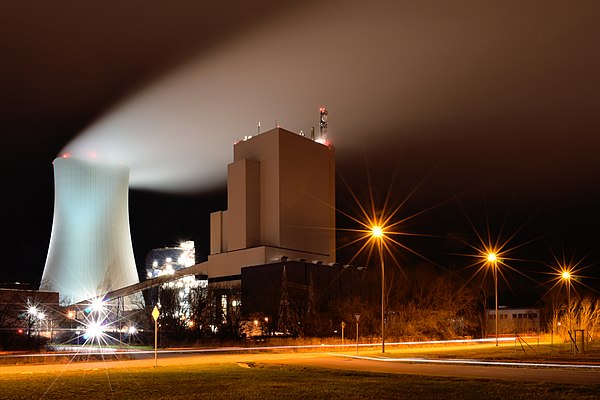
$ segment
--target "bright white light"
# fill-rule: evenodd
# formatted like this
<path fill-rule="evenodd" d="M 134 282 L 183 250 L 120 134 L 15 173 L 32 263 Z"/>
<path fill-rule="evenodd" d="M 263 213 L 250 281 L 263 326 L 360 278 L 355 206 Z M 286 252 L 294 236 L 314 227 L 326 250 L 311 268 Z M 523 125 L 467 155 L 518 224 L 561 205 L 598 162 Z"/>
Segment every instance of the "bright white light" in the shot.
<path fill-rule="evenodd" d="M 28 309 L 28 314 L 30 314 L 32 316 L 36 316 L 38 312 L 37 308 L 34 306 L 30 306 Z"/>
<path fill-rule="evenodd" d="M 104 301 L 100 298 L 96 298 L 92 300 L 92 302 L 91 307 L 92 311 L 99 312 L 101 312 L 105 310 L 105 305 Z"/>
<path fill-rule="evenodd" d="M 131 334 L 135 334 L 136 332 L 136 328 L 134 326 L 130 326 L 128 329 L 128 333 Z"/>
<path fill-rule="evenodd" d="M 93 322 L 87 326 L 85 334 L 88 337 L 93 339 L 96 338 L 100 337 L 103 333 L 103 331 L 104 327 L 102 325 L 100 321 L 95 321 Z"/>
<path fill-rule="evenodd" d="M 185 250 L 193 250 L 194 248 L 194 241 L 186 241 L 181 243 L 180 242 L 180 247 Z"/>

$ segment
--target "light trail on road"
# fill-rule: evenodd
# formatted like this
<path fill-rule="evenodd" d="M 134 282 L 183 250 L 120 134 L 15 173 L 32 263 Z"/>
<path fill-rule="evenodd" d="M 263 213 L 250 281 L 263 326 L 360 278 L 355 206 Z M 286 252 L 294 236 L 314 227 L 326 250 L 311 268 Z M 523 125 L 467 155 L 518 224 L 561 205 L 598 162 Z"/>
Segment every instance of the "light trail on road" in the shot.
<path fill-rule="evenodd" d="M 494 366 L 527 367 L 562 368 L 579 368 L 600 369 L 600 365 L 594 364 L 550 363 L 514 362 L 504 361 L 492 361 L 468 359 L 438 359 L 416 358 L 399 358 L 356 356 L 334 353 L 328 353 L 328 355 L 340 357 L 349 357 L 355 359 L 386 362 L 415 363 L 444 364 L 476 365 L 487 366 Z"/>
<path fill-rule="evenodd" d="M 456 359 L 452 358 L 440 359 L 433 359 L 418 357 L 377 357 L 350 355 L 346 353 L 332 352 L 321 352 L 312 354 L 331 356 L 350 359 L 389 363 L 422 364 L 442 365 L 446 364 L 497 367 L 545 368 L 552 369 L 577 369 L 600 370 L 600 365 L 587 363 L 573 363 L 510 361 L 499 361 L 468 359 Z M 262 346 L 250 347 L 185 348 L 159 350 L 158 354 L 168 358 L 180 355 L 194 355 L 228 353 L 245 354 L 256 352 L 269 352 L 299 350 L 318 350 L 338 348 L 355 350 L 357 344 L 318 344 L 313 345 Z M 154 357 L 154 350 L 137 350 L 89 347 L 85 350 L 80 347 L 73 347 L 71 352 L 65 347 L 61 353 L 27 354 L 0 356 L 0 358 L 10 359 L 86 356 L 134 356 Z M 496 341 L 494 337 L 489 339 L 475 339 L 441 340 L 419 342 L 415 341 L 407 342 L 390 342 L 387 346 L 450 345 L 464 345 L 463 349 L 469 349 L 468 344 L 491 344 Z M 359 347 L 379 347 L 381 343 L 359 343 Z M 515 337 L 499 338 L 499 341 L 507 343 L 515 341 Z"/>
<path fill-rule="evenodd" d="M 198 348 L 158 349 L 159 354 L 180 353 L 244 352 L 282 350 L 346 348 L 354 349 L 358 346 L 355 342 L 348 344 L 289 345 L 283 346 L 230 347 Z M 78 355 L 131 355 L 154 354 L 154 350 L 131 350 L 126 348 L 120 349 L 109 347 L 94 347 L 90 346 L 72 347 L 68 348 L 65 346 L 61 352 L 35 354 L 2 355 L 0 358 L 57 357 L 64 356 L 73 356 L 74 352 Z M 406 346 L 429 345 L 440 344 L 444 345 L 455 344 L 474 344 L 491 343 L 495 341 L 494 337 L 489 339 L 468 339 L 446 340 L 423 341 L 393 342 L 385 343 L 389 346 Z M 363 348 L 381 346 L 381 342 L 377 343 L 359 343 L 358 347 Z M 516 339 L 513 337 L 499 338 L 500 342 L 512 342 Z"/>

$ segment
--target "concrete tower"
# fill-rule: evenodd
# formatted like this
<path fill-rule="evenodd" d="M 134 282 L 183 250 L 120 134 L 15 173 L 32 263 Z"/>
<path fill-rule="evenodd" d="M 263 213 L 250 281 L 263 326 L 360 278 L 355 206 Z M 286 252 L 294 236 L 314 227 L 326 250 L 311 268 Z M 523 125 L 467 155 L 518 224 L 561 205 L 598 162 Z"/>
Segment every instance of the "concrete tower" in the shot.
<path fill-rule="evenodd" d="M 228 210 L 211 213 L 211 252 L 206 267 L 209 278 L 215 281 L 234 281 L 240 279 L 241 268 L 248 266 L 266 264 L 285 257 L 310 261 L 335 262 L 335 161 L 334 148 L 280 128 L 276 128 L 238 143 L 234 147 L 234 160 L 228 167 Z"/>
<path fill-rule="evenodd" d="M 129 227 L 128 200 L 129 168 L 123 165 L 108 165 L 92 160 L 86 160 L 65 156 L 54 160 L 55 192 L 55 200 L 53 224 L 48 254 L 39 290 L 59 291 L 61 304 L 71 304 L 102 295 L 109 291 L 131 285 L 139 282 L 135 264 Z"/>

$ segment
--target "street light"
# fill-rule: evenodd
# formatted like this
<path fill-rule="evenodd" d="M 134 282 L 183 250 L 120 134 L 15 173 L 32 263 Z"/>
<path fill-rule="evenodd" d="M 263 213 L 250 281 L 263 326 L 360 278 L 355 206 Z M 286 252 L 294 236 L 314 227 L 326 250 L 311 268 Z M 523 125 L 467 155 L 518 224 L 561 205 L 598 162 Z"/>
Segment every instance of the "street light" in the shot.
<path fill-rule="evenodd" d="M 361 314 L 360 313 L 356 313 L 354 314 L 356 321 L 356 354 L 358 357 L 359 339 L 359 322 Z"/>
<path fill-rule="evenodd" d="M 378 225 L 374 225 L 371 229 L 371 234 L 373 238 L 377 241 L 379 256 L 381 265 L 381 324 L 382 346 L 382 353 L 385 353 L 385 290 L 384 267 L 384 262 L 382 248 L 382 242 L 385 236 L 384 232 L 382 227 Z"/>
<path fill-rule="evenodd" d="M 567 305 L 568 330 L 571 341 L 572 340 L 571 335 L 572 326 L 571 317 L 571 300 L 570 295 L 571 277 L 571 273 L 567 270 L 563 270 L 561 274 L 561 278 L 565 283 L 566 287 L 568 304 Z"/>
<path fill-rule="evenodd" d="M 129 346 L 131 346 L 131 337 L 136 333 L 136 329 L 135 326 L 129 326 L 128 330 L 128 336 Z"/>
<path fill-rule="evenodd" d="M 495 332 L 496 346 L 498 346 L 498 321 L 499 317 L 498 300 L 498 289 L 497 268 L 498 268 L 497 264 L 498 260 L 496 252 L 487 252 L 487 262 L 492 266 L 493 270 L 493 274 L 495 289 Z"/>
<path fill-rule="evenodd" d="M 37 307 L 32 305 L 33 306 L 29 306 L 27 311 L 28 317 L 28 337 L 31 336 L 31 328 L 33 328 L 35 334 L 36 330 L 36 323 L 38 319 L 39 312 Z M 38 321 L 37 333 L 38 331 L 38 337 L 39 335 L 39 323 Z"/>

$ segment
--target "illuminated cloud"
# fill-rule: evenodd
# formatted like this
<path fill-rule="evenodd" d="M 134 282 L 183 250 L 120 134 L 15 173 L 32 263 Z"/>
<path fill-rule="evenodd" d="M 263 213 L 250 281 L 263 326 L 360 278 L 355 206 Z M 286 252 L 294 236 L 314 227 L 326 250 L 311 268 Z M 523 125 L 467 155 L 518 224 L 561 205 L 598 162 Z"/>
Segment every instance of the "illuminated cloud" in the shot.
<path fill-rule="evenodd" d="M 173 192 L 204 190 L 225 182 L 225 165 L 231 161 L 231 146 L 233 142 L 257 131 L 260 120 L 263 132 L 279 124 L 290 131 L 309 133 L 311 126 L 318 127 L 318 108 L 325 105 L 330 113 L 329 136 L 338 149 L 353 148 L 364 142 L 411 135 L 460 131 L 466 122 L 475 123 L 480 134 L 483 127 L 481 121 L 503 135 L 496 148 L 498 152 L 511 148 L 512 154 L 528 151 L 522 134 L 518 147 L 511 147 L 510 127 L 527 130 L 527 120 L 544 115 L 545 124 L 552 126 L 553 110 L 562 107 L 561 95 L 540 96 L 540 91 L 552 87 L 557 91 L 568 90 L 556 84 L 556 77 L 570 68 L 571 60 L 564 56 L 570 37 L 584 14 L 578 10 L 472 2 L 471 7 L 457 7 L 451 3 L 382 1 L 366 3 L 358 0 L 317 2 L 247 31 L 129 96 L 63 149 L 79 156 L 94 151 L 99 157 L 126 163 L 131 166 L 131 187 Z"/>

